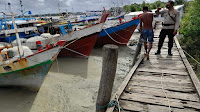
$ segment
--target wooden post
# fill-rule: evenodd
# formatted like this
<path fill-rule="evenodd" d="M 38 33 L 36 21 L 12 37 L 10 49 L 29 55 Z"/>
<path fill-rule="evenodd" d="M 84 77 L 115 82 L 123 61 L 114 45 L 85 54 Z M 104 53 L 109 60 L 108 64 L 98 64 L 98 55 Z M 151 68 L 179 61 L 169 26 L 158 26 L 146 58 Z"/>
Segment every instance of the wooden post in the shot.
<path fill-rule="evenodd" d="M 142 40 L 140 38 L 136 48 L 135 54 L 134 54 L 132 66 L 134 66 L 138 56 L 141 50 L 142 44 Z"/>
<path fill-rule="evenodd" d="M 96 106 L 96 112 L 105 112 L 106 110 L 106 106 L 110 101 L 113 85 L 114 80 L 116 71 L 118 55 L 118 46 L 109 44 L 103 46 L 103 62 L 101 78 L 100 83 L 97 99 Z"/>

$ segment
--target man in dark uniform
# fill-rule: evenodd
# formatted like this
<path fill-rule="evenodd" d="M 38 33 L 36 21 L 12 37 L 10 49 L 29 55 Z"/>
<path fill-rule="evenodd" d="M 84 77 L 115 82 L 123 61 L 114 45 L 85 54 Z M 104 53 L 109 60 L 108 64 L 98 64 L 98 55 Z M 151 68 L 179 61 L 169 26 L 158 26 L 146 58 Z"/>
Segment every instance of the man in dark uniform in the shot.
<path fill-rule="evenodd" d="M 179 27 L 180 16 L 180 12 L 174 9 L 174 2 L 172 1 L 168 1 L 166 7 L 168 10 L 165 9 L 161 11 L 158 11 L 162 8 L 158 8 L 158 10 L 156 12 L 157 16 L 158 15 L 160 14 L 164 16 L 163 26 L 159 36 L 158 50 L 157 51 L 155 54 L 155 55 L 159 55 L 161 53 L 161 49 L 163 45 L 163 43 L 165 39 L 165 38 L 167 34 L 169 39 L 168 46 L 168 55 L 171 56 L 173 55 L 171 51 L 173 46 L 173 38 L 177 33 L 177 31 Z"/>

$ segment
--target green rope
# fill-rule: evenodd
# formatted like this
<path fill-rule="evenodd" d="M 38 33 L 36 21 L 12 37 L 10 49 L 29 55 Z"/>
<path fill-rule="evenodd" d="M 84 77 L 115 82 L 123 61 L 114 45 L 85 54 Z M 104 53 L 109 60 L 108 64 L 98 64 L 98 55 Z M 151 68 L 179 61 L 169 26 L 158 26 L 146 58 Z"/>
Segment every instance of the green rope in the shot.
<path fill-rule="evenodd" d="M 99 109 L 104 109 L 110 107 L 114 107 L 114 110 L 119 110 L 118 103 L 116 100 L 113 100 L 111 101 L 107 104 L 102 106 L 96 105 L 96 108 Z"/>
<path fill-rule="evenodd" d="M 114 107 L 114 110 L 119 110 L 118 103 L 116 100 L 112 100 L 112 102 L 111 100 L 107 106 L 108 107 Z"/>
<path fill-rule="evenodd" d="M 107 104 L 102 106 L 100 106 L 96 104 L 96 108 L 99 109 L 103 109 L 107 108 Z"/>

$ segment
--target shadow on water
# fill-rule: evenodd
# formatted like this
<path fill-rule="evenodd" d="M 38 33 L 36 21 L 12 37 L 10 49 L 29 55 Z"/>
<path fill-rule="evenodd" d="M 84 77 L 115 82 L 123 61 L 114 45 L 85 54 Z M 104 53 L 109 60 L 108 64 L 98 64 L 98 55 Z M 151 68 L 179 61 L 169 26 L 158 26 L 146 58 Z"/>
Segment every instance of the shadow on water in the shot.
<path fill-rule="evenodd" d="M 37 94 L 37 92 L 34 92 L 26 90 L 21 88 L 13 87 L 0 87 L 0 111 L 3 112 L 29 112 L 31 108 Z"/>
<path fill-rule="evenodd" d="M 87 78 L 88 66 L 88 59 L 82 58 L 75 58 L 66 57 L 62 58 L 57 58 L 52 65 L 51 70 L 50 68 L 50 72 L 60 73 L 67 74 L 71 75 L 80 76 L 84 78 Z"/>

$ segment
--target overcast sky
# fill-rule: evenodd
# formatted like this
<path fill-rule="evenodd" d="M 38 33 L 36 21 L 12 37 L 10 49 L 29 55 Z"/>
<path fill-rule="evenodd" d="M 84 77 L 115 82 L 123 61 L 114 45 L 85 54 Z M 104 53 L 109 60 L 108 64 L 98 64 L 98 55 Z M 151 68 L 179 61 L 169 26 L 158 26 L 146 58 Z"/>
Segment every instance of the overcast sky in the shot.
<path fill-rule="evenodd" d="M 129 4 L 134 3 L 140 3 L 143 1 L 141 0 L 22 0 L 22 2 L 26 11 L 30 10 L 31 12 L 32 10 L 32 14 L 36 14 L 51 13 L 58 13 L 58 3 L 60 4 L 60 8 L 61 12 L 63 12 L 67 10 L 70 12 L 73 10 L 73 12 L 79 12 L 77 11 L 84 12 L 87 10 L 102 10 L 103 6 L 104 7 L 107 9 L 114 6 L 115 3 L 115 6 L 120 6 Z M 6 7 L 5 9 L 5 3 L 6 5 L 9 1 L 10 2 L 12 7 L 12 11 L 15 13 L 20 14 L 20 0 L 0 0 L 0 12 L 8 12 L 8 8 Z M 146 2 L 154 2 L 158 0 L 156 0 L 143 0 Z M 163 1 L 169 1 L 167 0 L 160 0 Z"/>

